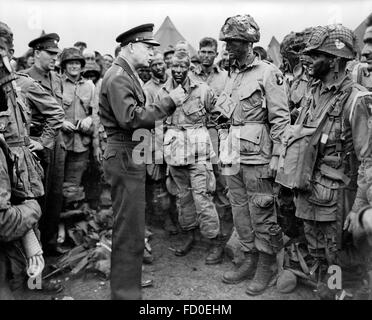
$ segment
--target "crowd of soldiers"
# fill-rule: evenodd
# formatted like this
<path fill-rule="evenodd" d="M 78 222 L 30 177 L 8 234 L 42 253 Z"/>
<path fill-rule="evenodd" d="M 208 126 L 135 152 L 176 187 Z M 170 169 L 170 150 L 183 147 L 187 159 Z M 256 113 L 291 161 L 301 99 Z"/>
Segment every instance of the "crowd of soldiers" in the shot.
<path fill-rule="evenodd" d="M 175 249 L 175 256 L 185 256 L 193 249 L 197 230 L 211 244 L 204 262 L 211 265 L 222 262 L 226 244 L 235 231 L 243 257 L 241 263 L 222 275 L 222 282 L 233 285 L 247 280 L 246 294 L 261 295 L 275 277 L 283 292 L 288 292 L 293 277 L 315 283 L 320 298 L 334 298 L 339 291 L 329 285 L 329 266 L 339 266 L 342 271 L 342 290 L 354 298 L 361 298 L 371 285 L 372 181 L 372 36 L 372 14 L 368 22 L 362 53 L 358 52 L 354 32 L 340 24 L 309 28 L 286 35 L 279 48 L 284 61 L 279 68 L 274 65 L 263 48 L 252 46 L 260 40 L 260 28 L 250 15 L 237 15 L 226 20 L 220 31 L 219 40 L 226 42 L 218 62 L 218 41 L 210 36 L 200 40 L 197 56 L 191 56 L 187 42 L 183 41 L 162 51 L 152 48 L 160 45 L 150 37 L 153 25 L 143 25 L 118 36 L 119 47 L 115 51 L 115 58 L 88 49 L 84 42 L 78 42 L 72 47 L 59 50 L 57 33 L 45 34 L 29 42 L 30 51 L 20 59 L 13 58 L 13 34 L 8 25 L 0 21 L 0 234 L 0 299 L 10 298 L 12 290 L 25 286 L 27 276 L 44 273 L 44 256 L 63 254 L 68 233 L 60 214 L 81 210 L 83 205 L 95 210 L 100 207 L 101 198 L 111 193 L 114 218 L 111 288 L 113 298 L 135 299 L 140 297 L 136 280 L 142 274 L 137 264 L 154 260 L 143 239 L 144 218 L 120 212 L 146 211 L 146 216 L 159 216 L 170 236 L 182 231 L 183 244 Z M 136 142 L 127 140 L 127 128 L 133 129 L 150 128 L 145 151 L 151 160 L 146 162 L 146 174 L 133 164 Z M 150 52 L 150 61 L 128 63 L 126 57 L 140 49 Z M 123 90 L 127 83 L 114 77 L 122 72 L 117 68 L 125 69 L 134 85 L 134 93 Z M 43 290 L 58 292 L 61 288 L 58 283 L 43 282 Z M 146 183 L 146 198 L 136 187 Z M 117 169 L 125 171 L 125 182 L 121 181 Z M 144 44 L 143 48 L 132 48 L 133 43 Z M 123 93 L 114 96 L 113 89 Z"/>

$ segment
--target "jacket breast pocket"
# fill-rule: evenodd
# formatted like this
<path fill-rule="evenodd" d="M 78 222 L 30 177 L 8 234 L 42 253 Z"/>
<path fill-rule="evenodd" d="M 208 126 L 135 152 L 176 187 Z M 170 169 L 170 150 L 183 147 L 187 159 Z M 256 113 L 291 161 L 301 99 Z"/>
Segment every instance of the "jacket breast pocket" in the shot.
<path fill-rule="evenodd" d="M 265 106 L 264 94 L 258 82 L 253 82 L 248 85 L 243 87 L 239 95 L 240 104 L 242 111 L 247 112 L 248 112 L 253 109 L 260 108 L 264 108 Z"/>
<path fill-rule="evenodd" d="M 261 150 L 262 128 L 264 127 L 260 124 L 250 124 L 245 126 L 240 129 L 240 139 L 238 140 L 240 143 L 240 153 L 248 155 L 252 155 L 259 154 Z"/>
<path fill-rule="evenodd" d="M 194 100 L 190 101 L 190 103 L 187 103 L 182 106 L 185 116 L 190 122 L 194 123 L 198 122 L 202 120 L 206 113 L 206 111 L 203 105 L 198 98 Z"/>

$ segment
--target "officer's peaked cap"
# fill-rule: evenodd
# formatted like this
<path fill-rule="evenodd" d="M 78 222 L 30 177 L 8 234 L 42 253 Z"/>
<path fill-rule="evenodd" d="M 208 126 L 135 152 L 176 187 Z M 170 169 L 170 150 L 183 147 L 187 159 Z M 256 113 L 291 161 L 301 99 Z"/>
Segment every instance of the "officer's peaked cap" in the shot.
<path fill-rule="evenodd" d="M 159 46 L 160 44 L 154 39 L 153 32 L 154 24 L 150 23 L 149 24 L 145 24 L 138 26 L 126 31 L 118 36 L 116 39 L 116 42 L 120 43 L 121 46 L 124 46 L 130 43 L 141 42 L 149 44 L 155 46 Z"/>
<path fill-rule="evenodd" d="M 59 35 L 55 33 L 50 33 L 41 36 L 29 42 L 28 46 L 36 50 L 43 50 L 52 52 L 57 53 L 61 51 L 58 47 L 58 43 L 60 39 Z"/>

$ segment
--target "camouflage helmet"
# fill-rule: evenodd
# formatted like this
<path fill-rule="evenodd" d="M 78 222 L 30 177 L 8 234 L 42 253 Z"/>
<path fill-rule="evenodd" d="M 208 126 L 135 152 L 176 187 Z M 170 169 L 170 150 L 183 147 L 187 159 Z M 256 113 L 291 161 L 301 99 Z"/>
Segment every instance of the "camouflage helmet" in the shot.
<path fill-rule="evenodd" d="M 354 59 L 356 52 L 355 48 L 356 46 L 356 38 L 353 32 L 349 29 L 339 24 L 335 25 L 319 26 L 315 28 L 311 35 L 304 51 L 305 54 L 308 54 L 312 51 L 318 51 L 326 53 L 334 56 L 341 57 L 347 59 Z"/>
<path fill-rule="evenodd" d="M 292 55 L 300 55 L 306 46 L 306 42 L 307 43 L 312 32 L 313 28 L 309 27 L 311 28 L 307 28 L 300 32 L 292 32 L 284 37 L 283 41 L 280 45 L 280 52 L 283 57 L 286 57 Z"/>
<path fill-rule="evenodd" d="M 70 47 L 72 48 L 65 48 L 62 52 L 60 56 L 60 60 L 61 68 L 64 69 L 67 62 L 70 61 L 76 60 L 80 62 L 81 63 L 81 67 L 84 68 L 85 64 L 85 60 L 83 55 L 81 54 L 80 50 L 74 47 Z"/>
<path fill-rule="evenodd" d="M 0 37 L 1 37 L 5 38 L 9 46 L 13 47 L 13 34 L 10 28 L 7 24 L 0 21 Z"/>
<path fill-rule="evenodd" d="M 232 40 L 237 40 L 254 43 L 260 41 L 260 36 L 259 27 L 252 17 L 247 14 L 245 15 L 237 15 L 232 17 L 228 17 L 221 29 L 219 37 L 219 40 L 223 41 Z"/>

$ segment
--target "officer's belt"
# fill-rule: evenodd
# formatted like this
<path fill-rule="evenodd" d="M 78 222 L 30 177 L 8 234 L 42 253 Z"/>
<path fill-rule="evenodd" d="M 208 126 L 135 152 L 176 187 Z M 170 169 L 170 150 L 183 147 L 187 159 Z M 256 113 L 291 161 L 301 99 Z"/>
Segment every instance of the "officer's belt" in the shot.
<path fill-rule="evenodd" d="M 167 125 L 165 126 L 169 129 L 177 129 L 181 130 L 192 129 L 202 128 L 206 126 L 205 125 L 204 123 L 200 123 L 196 124 L 173 124 Z"/>
<path fill-rule="evenodd" d="M 109 131 L 107 133 L 107 141 L 108 143 L 113 142 L 133 142 L 132 135 L 132 133 L 126 132 L 118 132 L 116 131 L 115 133 L 111 132 L 111 135 Z"/>
<path fill-rule="evenodd" d="M 263 121 L 255 121 L 246 120 L 242 121 L 239 121 L 239 123 L 234 123 L 236 122 L 232 121 L 232 125 L 235 126 L 243 126 L 247 124 L 264 124 L 267 122 Z"/>
<path fill-rule="evenodd" d="M 30 138 L 26 136 L 25 135 L 24 140 L 12 141 L 7 141 L 7 143 L 9 147 L 19 147 L 26 146 L 30 145 Z"/>

